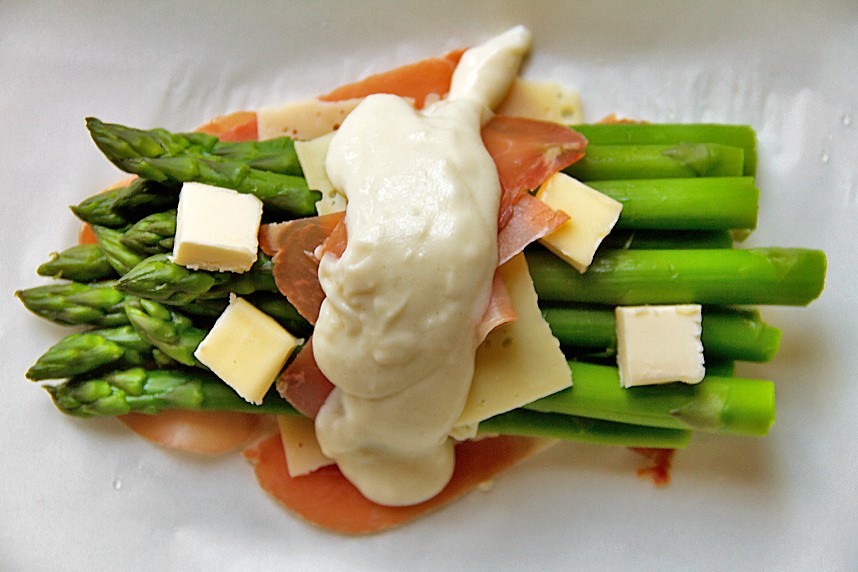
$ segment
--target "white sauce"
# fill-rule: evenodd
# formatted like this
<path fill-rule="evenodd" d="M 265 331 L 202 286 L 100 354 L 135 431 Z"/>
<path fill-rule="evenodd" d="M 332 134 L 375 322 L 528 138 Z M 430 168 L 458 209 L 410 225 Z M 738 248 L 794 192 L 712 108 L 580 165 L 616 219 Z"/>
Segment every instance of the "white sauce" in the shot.
<path fill-rule="evenodd" d="M 314 356 L 321 370 L 336 386 L 316 418 L 317 437 L 324 453 L 335 460 L 344 474 L 368 498 L 383 505 L 412 505 L 436 495 L 448 483 L 454 468 L 453 444 L 448 435 L 465 402 L 473 374 L 477 326 L 487 306 L 497 259 L 497 216 L 501 191 L 496 168 L 480 138 L 480 127 L 509 88 L 530 45 L 530 32 L 519 26 L 466 53 L 456 69 L 448 98 L 418 113 L 403 99 L 389 95 L 370 96 L 348 116 L 332 141 L 325 166 L 331 180 L 347 196 L 348 245 L 341 258 L 324 255 L 318 274 L 326 296 L 313 335 Z"/>

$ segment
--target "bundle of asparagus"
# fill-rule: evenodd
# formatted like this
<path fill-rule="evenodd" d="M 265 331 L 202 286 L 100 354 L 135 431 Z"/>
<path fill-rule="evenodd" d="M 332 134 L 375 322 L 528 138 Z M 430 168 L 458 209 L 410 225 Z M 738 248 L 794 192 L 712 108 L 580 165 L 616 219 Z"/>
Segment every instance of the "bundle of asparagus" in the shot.
<path fill-rule="evenodd" d="M 751 231 L 756 225 L 758 192 L 754 183 L 755 135 L 749 127 L 714 125 L 577 125 L 590 142 L 586 157 L 568 169 L 569 173 L 624 204 L 620 220 L 588 271 L 582 275 L 538 245 L 525 251 L 545 319 L 563 347 L 574 375 L 575 387 L 480 423 L 481 432 L 546 436 L 625 446 L 677 448 L 687 445 L 693 430 L 765 435 L 774 420 L 774 389 L 771 381 L 733 377 L 734 361 L 769 361 L 777 352 L 781 331 L 765 323 L 757 310 L 733 306 L 765 304 L 806 305 L 822 292 L 826 263 L 823 252 L 794 248 L 733 249 L 732 233 Z M 63 383 L 46 386 L 59 410 L 76 416 L 119 415 L 134 411 L 154 414 L 166 409 L 221 410 L 298 415 L 274 390 L 257 406 L 244 401 L 193 357 L 194 351 L 228 301 L 229 293 L 240 294 L 298 336 L 308 336 L 313 329 L 277 291 L 268 258 L 261 254 L 251 270 L 243 274 L 193 271 L 168 261 L 176 226 L 176 206 L 182 182 L 202 182 L 257 195 L 265 203 L 264 217 L 273 220 L 311 215 L 318 194 L 308 189 L 289 138 L 228 144 L 208 135 L 138 130 L 90 119 L 86 122 L 97 145 L 116 166 L 140 177 L 123 187 L 93 196 L 71 209 L 83 222 L 92 226 L 97 244 L 77 245 L 55 255 L 37 269 L 39 274 L 67 281 L 20 290 L 16 294 L 33 313 L 59 324 L 89 327 L 70 335 L 48 350 L 26 374 L 32 380 L 61 379 Z M 698 385 L 677 384 L 621 389 L 613 362 L 616 348 L 613 306 L 652 303 L 703 303 L 703 336 L 708 376 Z"/>

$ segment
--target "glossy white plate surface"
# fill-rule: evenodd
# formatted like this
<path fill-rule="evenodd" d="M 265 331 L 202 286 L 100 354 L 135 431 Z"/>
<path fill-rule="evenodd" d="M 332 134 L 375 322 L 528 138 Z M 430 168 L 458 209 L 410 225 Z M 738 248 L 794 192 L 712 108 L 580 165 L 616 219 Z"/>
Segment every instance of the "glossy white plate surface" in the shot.
<path fill-rule="evenodd" d="M 0 165 L 2 260 L 0 299 L 0 569 L 7 570 L 328 570 L 574 569 L 841 570 L 858 568 L 858 340 L 855 284 L 858 279 L 858 15 L 853 2 L 763 2 L 685 3 L 567 2 L 80 2 L 4 2 L 0 8 Z M 818 247 L 829 254 L 828 286 L 822 297 L 807 308 L 766 308 L 763 316 L 784 329 L 782 351 L 771 365 L 741 366 L 738 373 L 777 381 L 778 419 L 768 439 L 700 435 L 676 458 L 671 486 L 658 489 L 634 476 L 641 459 L 626 451 L 566 443 L 501 477 L 489 494 L 479 493 L 400 530 L 369 538 L 345 538 L 313 529 L 279 507 L 258 488 L 250 468 L 238 455 L 203 460 L 154 447 L 130 434 L 113 419 L 79 420 L 58 414 L 45 393 L 22 376 L 38 355 L 67 331 L 28 315 L 11 295 L 15 289 L 45 282 L 34 274 L 38 263 L 74 242 L 77 226 L 67 208 L 120 177 L 89 140 L 82 120 L 89 115 L 135 126 L 188 130 L 218 114 L 309 96 L 370 73 L 480 41 L 519 22 L 530 27 L 537 39 L 524 75 L 563 83 L 581 90 L 588 121 L 613 113 L 655 121 L 748 123 L 759 131 L 760 226 L 747 244 Z"/>

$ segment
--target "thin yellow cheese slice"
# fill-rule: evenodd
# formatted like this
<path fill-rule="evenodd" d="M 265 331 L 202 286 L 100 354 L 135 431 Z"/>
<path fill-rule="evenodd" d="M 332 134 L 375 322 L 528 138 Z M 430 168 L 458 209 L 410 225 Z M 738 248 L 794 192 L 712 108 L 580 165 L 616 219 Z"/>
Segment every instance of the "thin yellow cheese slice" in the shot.
<path fill-rule="evenodd" d="M 258 139 L 263 140 L 284 136 L 300 140 L 314 139 L 337 129 L 346 117 L 363 99 L 358 98 L 335 102 L 325 102 L 312 98 L 302 101 L 290 102 L 278 107 L 262 107 L 257 113 Z"/>
<path fill-rule="evenodd" d="M 506 412 L 571 386 L 572 382 L 571 373 L 558 341 L 551 332 L 538 307 L 536 295 L 524 255 L 520 254 L 501 266 L 500 271 L 518 317 L 516 321 L 500 326 L 491 332 L 476 353 L 474 377 L 464 410 L 454 425 L 457 427 L 472 425 L 501 413 Z M 468 434 L 467 427 L 453 433 Z"/>
<path fill-rule="evenodd" d="M 577 91 L 567 89 L 557 83 L 533 81 L 517 78 L 506 97 L 497 110 L 497 114 L 515 117 L 521 117 L 558 123 L 566 125 L 583 123 L 583 116 L 580 97 Z"/>
<path fill-rule="evenodd" d="M 286 459 L 289 476 L 294 477 L 308 474 L 322 467 L 334 464 L 333 460 L 325 456 L 322 452 L 315 435 L 314 421 L 302 416 L 278 415 L 277 419 Z"/>

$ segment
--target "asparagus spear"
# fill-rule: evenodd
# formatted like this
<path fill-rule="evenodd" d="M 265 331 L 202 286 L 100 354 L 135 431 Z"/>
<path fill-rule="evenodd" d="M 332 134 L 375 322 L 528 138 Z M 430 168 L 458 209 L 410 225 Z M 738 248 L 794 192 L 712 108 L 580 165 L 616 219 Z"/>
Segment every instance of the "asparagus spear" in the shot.
<path fill-rule="evenodd" d="M 651 144 L 670 145 L 681 143 L 713 143 L 742 148 L 744 152 L 744 163 L 743 174 L 750 176 L 755 175 L 757 158 L 756 147 L 756 134 L 752 128 L 744 125 L 702 124 L 604 124 L 583 124 L 572 127 L 586 137 L 592 145 L 617 145 L 626 144 L 647 145 Z"/>
<path fill-rule="evenodd" d="M 309 190 L 304 178 L 254 168 L 232 155 L 220 156 L 205 149 L 216 141 L 212 136 L 199 133 L 175 135 L 161 129 L 145 131 L 102 122 L 94 118 L 87 118 L 87 126 L 96 144 L 112 163 L 121 169 L 157 182 L 200 182 L 256 195 L 268 207 L 286 215 L 305 216 L 315 214 L 315 203 L 320 197 L 320 193 Z"/>
<path fill-rule="evenodd" d="M 31 368 L 25 374 L 27 378 L 33 380 L 60 379 L 86 373 L 118 360 L 124 355 L 124 350 L 117 344 L 94 333 L 76 333 L 65 337 L 43 354 Z"/>
<path fill-rule="evenodd" d="M 693 433 L 689 430 L 669 429 L 609 421 L 578 416 L 539 412 L 522 409 L 517 409 L 485 420 L 479 424 L 478 432 L 483 435 L 494 434 L 521 435 L 569 440 L 606 445 L 616 445 L 628 447 L 676 448 L 683 448 L 687 446 Z"/>
<path fill-rule="evenodd" d="M 681 143 L 673 145 L 588 145 L 586 155 L 564 171 L 568 174 L 584 182 L 604 180 L 705 177 L 737 177 L 743 175 L 744 155 L 742 149 L 711 143 Z"/>
<path fill-rule="evenodd" d="M 588 185 L 622 203 L 623 209 L 616 225 L 617 229 L 670 229 L 681 230 L 754 229 L 757 221 L 759 192 L 752 177 L 705 177 L 700 178 L 652 179 L 598 181 L 588 182 Z"/>
<path fill-rule="evenodd" d="M 127 370 L 114 372 L 95 378 L 79 378 L 54 386 L 46 386 L 57 407 L 65 413 L 81 417 L 122 415 L 131 412 L 156 414 L 168 409 L 205 410 L 224 410 L 255 413 L 299 414 L 272 389 L 259 406 L 248 403 L 212 374 L 201 370 L 147 370 L 139 367 Z M 686 447 L 692 433 L 683 429 L 665 429 L 564 415 L 539 413 L 531 411 L 516 410 L 485 421 L 479 425 L 481 433 L 496 433 L 530 435 L 577 440 L 586 442 L 628 446 L 665 447 Z"/>
<path fill-rule="evenodd" d="M 117 284 L 117 289 L 125 293 L 172 305 L 185 305 L 198 299 L 225 298 L 231 293 L 243 296 L 257 291 L 277 292 L 277 288 L 271 272 L 272 266 L 270 259 L 262 255 L 248 272 L 238 274 L 223 272 L 194 271 L 169 261 L 167 255 L 161 254 L 148 257 L 120 278 Z"/>
<path fill-rule="evenodd" d="M 781 336 L 780 330 L 765 323 L 757 310 L 711 307 L 703 309 L 702 340 L 707 359 L 763 362 L 771 360 L 777 352 Z M 566 305 L 543 307 L 542 313 L 561 345 L 598 349 L 611 356 L 615 353 L 617 342 L 614 308 L 603 306 Z"/>
<path fill-rule="evenodd" d="M 176 183 L 163 183 L 137 178 L 127 185 L 94 195 L 71 208 L 75 215 L 81 220 L 88 223 L 115 229 L 124 228 L 135 221 L 150 214 L 177 207 L 181 185 Z"/>
<path fill-rule="evenodd" d="M 101 327 L 114 327 L 129 324 L 122 305 L 125 295 L 114 288 L 114 282 L 107 281 L 90 284 L 84 284 L 73 282 L 41 286 L 20 290 L 15 293 L 28 310 L 44 318 L 63 325 L 91 325 Z"/>
<path fill-rule="evenodd" d="M 142 368 L 134 368 L 126 370 L 117 371 L 93 378 L 76 378 L 55 386 L 46 387 L 58 408 L 65 413 L 83 417 L 121 415 L 132 411 L 153 414 L 169 409 L 208 410 L 223 410 L 258 413 L 296 414 L 295 410 L 272 389 L 259 406 L 246 402 L 212 373 L 199 369 L 165 370 L 149 370 Z"/>
<path fill-rule="evenodd" d="M 98 243 L 98 246 L 104 255 L 107 261 L 116 271 L 120 276 L 126 273 L 131 269 L 142 261 L 144 257 L 128 248 L 121 241 L 123 233 L 120 231 L 97 225 L 93 225 L 92 229 Z"/>
<path fill-rule="evenodd" d="M 88 332 L 71 334 L 62 339 L 39 358 L 26 374 L 30 380 L 62 379 L 92 372 L 109 364 L 112 368 L 138 366 L 152 360 L 152 345 L 141 339 L 134 329 L 128 325 L 116 328 L 92 330 Z"/>
<path fill-rule="evenodd" d="M 563 302 L 582 302 L 618 305 L 688 303 L 722 305 L 755 304 L 806 305 L 821 294 L 825 279 L 826 257 L 822 251 L 796 248 L 777 248 L 705 250 L 631 250 L 607 251 L 598 255 L 585 274 L 581 274 L 558 258 L 543 249 L 532 248 L 527 251 L 528 265 L 540 300 Z"/>
<path fill-rule="evenodd" d="M 693 385 L 679 383 L 625 389 L 620 387 L 618 370 L 613 367 L 570 361 L 574 386 L 530 404 L 524 408 L 537 411 L 568 414 L 650 426 L 752 435 L 765 435 L 774 421 L 774 385 L 768 381 L 751 379 L 708 376 L 700 383 Z"/>
<path fill-rule="evenodd" d="M 37 274 L 57 278 L 63 278 L 74 281 L 87 282 L 115 278 L 117 274 L 101 250 L 97 245 L 76 245 L 61 252 L 52 254 L 50 260 L 37 267 Z"/>
<path fill-rule="evenodd" d="M 125 231 L 119 240 L 127 248 L 137 253 L 151 255 L 172 252 L 176 227 L 177 211 L 175 209 L 153 214 L 142 218 Z"/>
<path fill-rule="evenodd" d="M 642 229 L 629 231 L 613 231 L 601 242 L 600 249 L 605 250 L 625 249 L 648 250 L 693 249 L 728 249 L 733 247 L 733 237 L 730 231 L 724 230 L 705 231 L 657 230 Z"/>
<path fill-rule="evenodd" d="M 127 296 L 124 302 L 125 311 L 131 324 L 142 340 L 154 346 L 174 360 L 184 365 L 191 366 L 200 365 L 193 354 L 199 344 L 207 336 L 207 331 L 194 326 L 190 319 L 175 311 L 153 301 L 131 296 Z"/>

